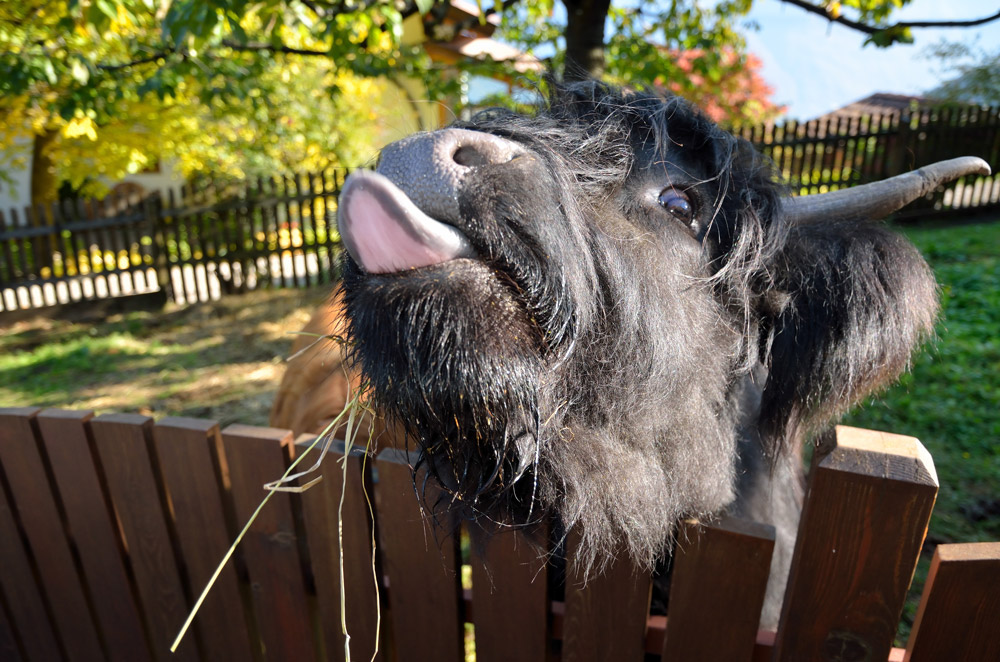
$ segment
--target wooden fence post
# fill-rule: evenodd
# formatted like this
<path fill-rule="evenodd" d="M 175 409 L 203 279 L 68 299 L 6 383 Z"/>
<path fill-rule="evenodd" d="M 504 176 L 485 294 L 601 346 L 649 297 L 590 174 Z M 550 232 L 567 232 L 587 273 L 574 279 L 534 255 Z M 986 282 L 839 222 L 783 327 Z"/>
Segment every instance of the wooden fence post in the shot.
<path fill-rule="evenodd" d="M 142 615 L 130 584 L 128 570 L 120 552 L 121 542 L 115 515 L 105 498 L 98 466 L 92 454 L 88 425 L 94 414 L 89 411 L 71 411 L 50 409 L 39 413 L 38 422 L 49 461 L 66 513 L 67 523 L 80 558 L 84 579 L 99 597 L 93 601 L 95 616 L 107 647 L 107 660 L 126 662 L 148 661 L 152 659 L 142 621 Z"/>
<path fill-rule="evenodd" d="M 1000 660 L 1000 547 L 1000 543 L 968 543 L 964 544 L 943 544 L 937 546 L 906 651 L 904 662 L 936 662 L 940 660 Z"/>
<path fill-rule="evenodd" d="M 228 549 L 235 533 L 228 524 L 220 491 L 222 478 L 216 468 L 225 468 L 218 426 L 214 421 L 169 417 L 158 422 L 153 429 L 154 442 L 164 482 L 172 507 L 179 546 L 184 558 L 191 595 L 198 596 Z M 204 648 L 205 657 L 211 660 L 252 659 L 247 615 L 239 589 L 235 568 L 230 563 L 221 572 L 194 622 L 194 628 Z"/>
<path fill-rule="evenodd" d="M 167 234 L 165 230 L 165 214 L 163 201 L 161 195 L 153 195 L 142 202 L 142 212 L 150 230 L 152 259 L 158 288 L 163 294 L 163 303 L 176 297 L 173 288 L 170 270 L 169 252 L 167 244 Z"/>
<path fill-rule="evenodd" d="M 775 527 L 727 517 L 716 523 L 702 525 L 696 521 L 687 521 L 679 534 L 675 548 L 670 590 L 670 603 L 680 607 L 668 611 L 662 661 L 667 662 L 681 662 L 703 660 L 749 661 L 753 654 L 768 580 L 775 537 Z"/>
<path fill-rule="evenodd" d="M 624 554 L 609 562 L 600 574 L 591 569 L 593 575 L 584 581 L 584 569 L 579 564 L 574 553 L 579 544 L 579 534 L 571 531 L 567 544 L 567 574 L 562 658 L 564 662 L 599 662 L 603 660 L 642 661 L 645 652 L 646 619 L 649 609 L 652 585 L 650 573 L 635 566 Z"/>
<path fill-rule="evenodd" d="M 435 529 L 433 524 L 421 511 L 414 490 L 407 453 L 387 448 L 377 458 L 378 483 L 376 489 L 380 545 L 389 581 L 389 604 L 393 622 L 394 648 L 400 662 L 432 660 L 439 662 L 461 662 L 464 658 L 463 636 L 464 632 L 460 580 L 460 559 L 457 536 Z M 427 503 L 435 503 L 436 486 L 427 484 Z M 423 483 L 418 474 L 418 485 Z"/>
<path fill-rule="evenodd" d="M 477 662 L 504 662 L 510 660 L 522 662 L 545 662 L 548 651 L 548 580 L 544 555 L 523 533 L 515 529 L 497 531 L 481 550 L 473 541 L 471 564 L 472 569 L 473 615 L 475 630 Z"/>
<path fill-rule="evenodd" d="M 915 438 L 839 426 L 836 430 L 837 446 L 814 466 L 804 506 L 775 646 L 775 661 L 822 660 L 887 660 L 907 590 L 913 574 L 939 484 L 931 457 Z"/>
<path fill-rule="evenodd" d="M 0 411 L 0 459 L 35 562 L 38 568 L 41 587 L 47 596 L 54 623 L 59 633 L 69 660 L 95 660 L 104 656 L 87 600 L 86 589 L 76 571 L 69 542 L 62 526 L 57 499 L 47 480 L 43 457 L 36 439 L 37 409 Z"/>
<path fill-rule="evenodd" d="M 377 644 L 379 623 L 378 597 L 383 590 L 381 578 L 376 576 L 381 570 L 373 557 L 373 524 L 369 507 L 374 508 L 374 495 L 363 451 L 356 449 L 346 461 L 346 487 L 343 460 L 343 441 L 337 440 L 332 445 L 321 466 L 323 480 L 301 494 L 312 571 L 325 647 L 325 660 L 337 661 L 346 659 L 342 632 L 339 523 L 338 510 L 343 495 L 342 521 L 344 565 L 345 616 L 353 659 L 370 660 Z M 302 451 L 314 441 L 316 435 L 301 435 L 295 444 Z M 384 660 L 383 650 L 375 660 Z M 312 464 L 313 458 L 308 458 L 305 464 Z"/>
<path fill-rule="evenodd" d="M 0 489 L 0 568 L 0 589 L 7 604 L 12 605 L 10 617 L 13 628 L 19 633 L 24 652 L 30 660 L 58 660 L 64 658 L 54 625 L 47 612 L 44 596 L 34 576 L 31 565 L 30 552 L 22 543 L 14 513 L 14 505 L 8 502 L 5 489 Z M 18 430 L 23 431 L 23 426 L 12 427 L 10 419 L 36 415 L 37 409 L 19 408 L 0 408 L 0 445 L 18 444 Z M 9 475 L 11 470 L 5 457 L 0 457 L 4 473 Z"/>
<path fill-rule="evenodd" d="M 288 493 L 276 493 L 261 511 L 240 545 L 250 579 L 254 611 L 267 660 L 314 660 L 316 656 L 312 618 L 310 614 L 302 568 L 292 503 Z M 235 512 L 240 528 L 246 523 L 267 494 L 264 485 L 279 479 L 283 475 L 294 449 L 290 431 L 235 424 L 223 429 L 222 436 L 230 475 Z"/>

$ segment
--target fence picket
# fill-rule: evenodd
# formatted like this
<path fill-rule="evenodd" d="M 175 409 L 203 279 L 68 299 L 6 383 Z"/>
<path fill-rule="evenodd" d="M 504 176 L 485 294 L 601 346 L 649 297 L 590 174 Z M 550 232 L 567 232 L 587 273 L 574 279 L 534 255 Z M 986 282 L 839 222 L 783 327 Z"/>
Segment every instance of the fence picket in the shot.
<path fill-rule="evenodd" d="M 309 552 L 325 646 L 325 660 L 337 661 L 345 660 L 344 639 L 341 628 L 340 549 L 338 530 L 338 509 L 343 494 L 343 541 L 346 620 L 353 659 L 371 660 L 376 644 L 378 621 L 378 605 L 376 591 L 382 591 L 381 580 L 376 587 L 377 568 L 373 566 L 372 545 L 373 524 L 369 510 L 368 499 L 374 497 L 368 469 L 363 462 L 363 452 L 355 451 L 346 461 L 346 490 L 344 485 L 343 442 L 335 441 L 322 466 L 323 480 L 301 495 Z M 303 435 L 297 442 L 297 447 L 302 450 L 313 442 L 315 435 Z M 376 660 L 385 659 L 381 650 Z"/>
<path fill-rule="evenodd" d="M 222 453 L 218 425 L 213 421 L 172 417 L 161 420 L 153 429 L 154 443 L 167 493 L 173 508 L 175 528 L 187 571 L 190 595 L 198 595 L 227 551 L 235 535 L 234 527 L 227 525 L 224 505 L 220 497 L 223 477 L 228 473 Z M 210 660 L 252 660 L 247 614 L 240 593 L 235 569 L 231 563 L 222 571 L 205 601 L 194 624 L 206 658 Z"/>
<path fill-rule="evenodd" d="M 580 535 L 571 531 L 566 546 L 568 556 L 562 658 L 563 662 L 599 662 L 603 660 L 642 661 L 645 649 L 646 619 L 649 609 L 651 590 L 651 574 L 638 568 L 624 554 L 608 562 L 598 574 L 596 569 L 590 569 L 592 576 L 584 580 L 586 569 L 578 564 L 575 550 L 579 545 Z"/>
<path fill-rule="evenodd" d="M 887 660 L 906 593 L 917 561 L 937 491 L 937 478 L 930 455 L 915 438 L 839 426 L 836 430 L 836 445 L 830 453 L 814 464 L 799 529 L 775 647 L 775 661 L 823 659 L 824 651 L 841 650 L 860 659 Z"/>
<path fill-rule="evenodd" d="M 23 529 L 38 569 L 41 586 L 48 598 L 54 624 L 57 629 L 69 660 L 95 660 L 103 657 L 102 648 L 88 603 L 85 586 L 78 575 L 70 546 L 62 524 L 57 496 L 48 483 L 44 461 L 36 438 L 37 410 L 0 410 L 0 457 L 16 510 L 20 514 Z"/>
<path fill-rule="evenodd" d="M 253 607 L 266 658 L 270 660 L 314 660 L 317 656 L 299 550 L 299 539 L 292 502 L 287 493 L 277 491 L 257 517 L 240 545 L 251 583 Z M 287 431 L 236 424 L 223 429 L 222 435 L 229 472 L 236 518 L 240 526 L 247 522 L 267 493 L 263 485 L 281 478 L 294 451 L 291 433 Z"/>
<path fill-rule="evenodd" d="M 140 662 L 152 659 L 139 610 L 128 577 L 128 572 L 120 552 L 121 540 L 114 515 L 105 499 L 98 470 L 89 443 L 87 425 L 93 416 L 92 412 L 48 409 L 41 412 L 37 419 L 49 463 L 60 493 L 70 532 L 80 559 L 84 577 L 92 592 L 97 592 L 93 604 L 96 618 L 106 645 L 107 659 L 125 662 Z"/>
<path fill-rule="evenodd" d="M 63 660 L 65 656 L 56 634 L 39 585 L 32 569 L 31 550 L 25 549 L 14 515 L 14 509 L 8 501 L 7 489 L 0 489 L 0 566 L 3 570 L 0 574 L 0 588 L 4 603 L 10 607 L 9 615 L 11 624 L 17 631 L 26 656 L 30 660 Z M 0 413 L 6 416 L 23 416 L 38 411 L 33 409 L 1 409 Z M 4 446 L 13 436 L 13 429 L 4 433 Z M 4 462 L 4 473 L 9 474 L 9 470 Z"/>
<path fill-rule="evenodd" d="M 90 421 L 90 426 L 113 504 L 119 518 L 137 589 L 151 637 L 154 658 L 162 662 L 200 659 L 194 636 L 186 638 L 172 655 L 169 648 L 186 617 L 190 604 L 186 598 L 181 580 L 153 463 L 155 459 L 150 452 L 152 419 L 143 416 L 118 414 L 98 416 Z"/>
<path fill-rule="evenodd" d="M 473 618 L 475 633 L 477 662 L 504 662 L 509 660 L 545 662 L 548 651 L 548 576 L 544 553 L 527 535 L 517 530 L 499 530 L 480 550 L 474 542 L 472 553 Z"/>
<path fill-rule="evenodd" d="M 997 635 L 997 624 L 1000 611 L 1000 543 L 968 543 L 964 544 L 940 544 L 936 549 L 906 651 L 904 662 L 935 662 L 941 660 L 1000 660 L 1000 639 Z"/>
<path fill-rule="evenodd" d="M 14 629 L 8 611 L 0 599 L 0 660 L 7 662 L 22 662 L 23 658 L 17 644 L 14 635 Z M 0 510 L 5 506 L 0 505 Z"/>
<path fill-rule="evenodd" d="M 378 483 L 376 489 L 378 530 L 384 565 L 389 581 L 388 599 L 394 635 L 394 649 L 398 662 L 433 660 L 437 662 L 460 662 L 464 659 L 463 626 L 458 543 L 457 536 L 446 536 L 425 519 L 414 495 L 414 485 L 406 453 L 386 448 L 377 458 Z M 426 487 L 426 503 L 435 504 L 436 488 L 428 483 Z M 433 618 L 414 618 L 414 614 L 430 614 Z M 421 474 L 417 476 L 417 485 L 424 485 Z"/>
<path fill-rule="evenodd" d="M 750 661 L 753 654 L 768 579 L 776 531 L 770 526 L 729 518 L 724 518 L 716 523 L 702 525 L 695 521 L 686 523 L 675 548 L 669 600 L 681 608 L 669 610 L 662 657 L 663 662 L 702 660 Z M 726 628 L 719 628 L 717 623 L 726 623 Z"/>

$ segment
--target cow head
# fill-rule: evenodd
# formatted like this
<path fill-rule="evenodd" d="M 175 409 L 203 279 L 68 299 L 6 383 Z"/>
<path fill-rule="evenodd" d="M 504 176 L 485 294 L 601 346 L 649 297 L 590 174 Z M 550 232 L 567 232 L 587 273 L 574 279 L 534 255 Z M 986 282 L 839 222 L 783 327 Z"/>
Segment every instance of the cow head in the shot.
<path fill-rule="evenodd" d="M 443 130 L 411 136 L 385 148 L 375 171 L 352 174 L 341 196 L 338 219 L 345 246 L 344 289 L 353 357 L 359 363 L 376 405 L 400 422 L 420 448 L 422 462 L 444 487 L 452 506 L 482 521 L 526 522 L 543 513 L 556 513 L 566 526 L 579 526 L 589 559 L 625 544 L 633 557 L 648 564 L 664 550 L 677 518 L 717 511 L 732 501 L 740 437 L 754 436 L 773 457 L 900 372 L 936 314 L 935 283 L 914 247 L 875 221 L 944 180 L 984 167 L 974 158 L 865 188 L 795 201 L 786 195 L 770 163 L 745 142 L 722 131 L 682 100 L 626 93 L 592 82 L 557 89 L 547 108 L 532 117 L 492 110 Z"/>

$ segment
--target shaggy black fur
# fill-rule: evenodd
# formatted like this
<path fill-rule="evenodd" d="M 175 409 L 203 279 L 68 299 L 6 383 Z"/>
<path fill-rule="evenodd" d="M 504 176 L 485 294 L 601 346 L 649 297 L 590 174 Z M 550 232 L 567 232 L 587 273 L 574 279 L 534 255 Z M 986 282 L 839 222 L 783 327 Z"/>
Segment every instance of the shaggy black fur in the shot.
<path fill-rule="evenodd" d="M 668 550 L 676 520 L 728 510 L 776 524 L 779 530 L 777 568 L 791 550 L 801 491 L 796 449 L 805 436 L 902 371 L 918 338 L 929 330 L 936 312 L 935 284 L 922 258 L 907 242 L 878 224 L 838 222 L 790 228 L 781 215 L 783 190 L 771 165 L 747 143 L 724 132 L 684 101 L 630 93 L 591 82 L 555 89 L 546 109 L 531 117 L 491 110 L 457 126 L 503 137 L 521 146 L 520 155 L 504 163 L 483 163 L 454 191 L 462 217 L 447 220 L 466 235 L 479 256 L 393 274 L 367 274 L 348 256 L 344 265 L 344 289 L 354 351 L 378 405 L 402 423 L 422 451 L 422 461 L 447 489 L 453 508 L 483 522 L 528 523 L 549 514 L 582 531 L 584 559 L 598 563 L 624 546 L 632 557 L 651 567 Z M 679 221 L 656 202 L 668 187 L 687 193 L 695 212 L 692 224 Z M 412 197 L 412 182 L 395 182 Z"/>

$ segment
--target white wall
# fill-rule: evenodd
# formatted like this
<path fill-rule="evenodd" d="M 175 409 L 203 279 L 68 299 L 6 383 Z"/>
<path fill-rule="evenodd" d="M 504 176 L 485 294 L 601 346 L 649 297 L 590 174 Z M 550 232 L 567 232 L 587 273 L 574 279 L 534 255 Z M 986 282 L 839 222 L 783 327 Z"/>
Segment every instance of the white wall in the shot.
<path fill-rule="evenodd" d="M 11 146 L 5 149 L 0 149 L 0 169 L 13 181 L 9 182 L 0 180 L 0 209 L 8 222 L 7 214 L 9 209 L 14 208 L 21 209 L 30 203 L 30 179 L 32 155 L 32 146 L 30 140 L 24 139 L 19 139 Z M 24 168 L 11 168 L 11 161 L 19 158 L 24 160 Z"/>

